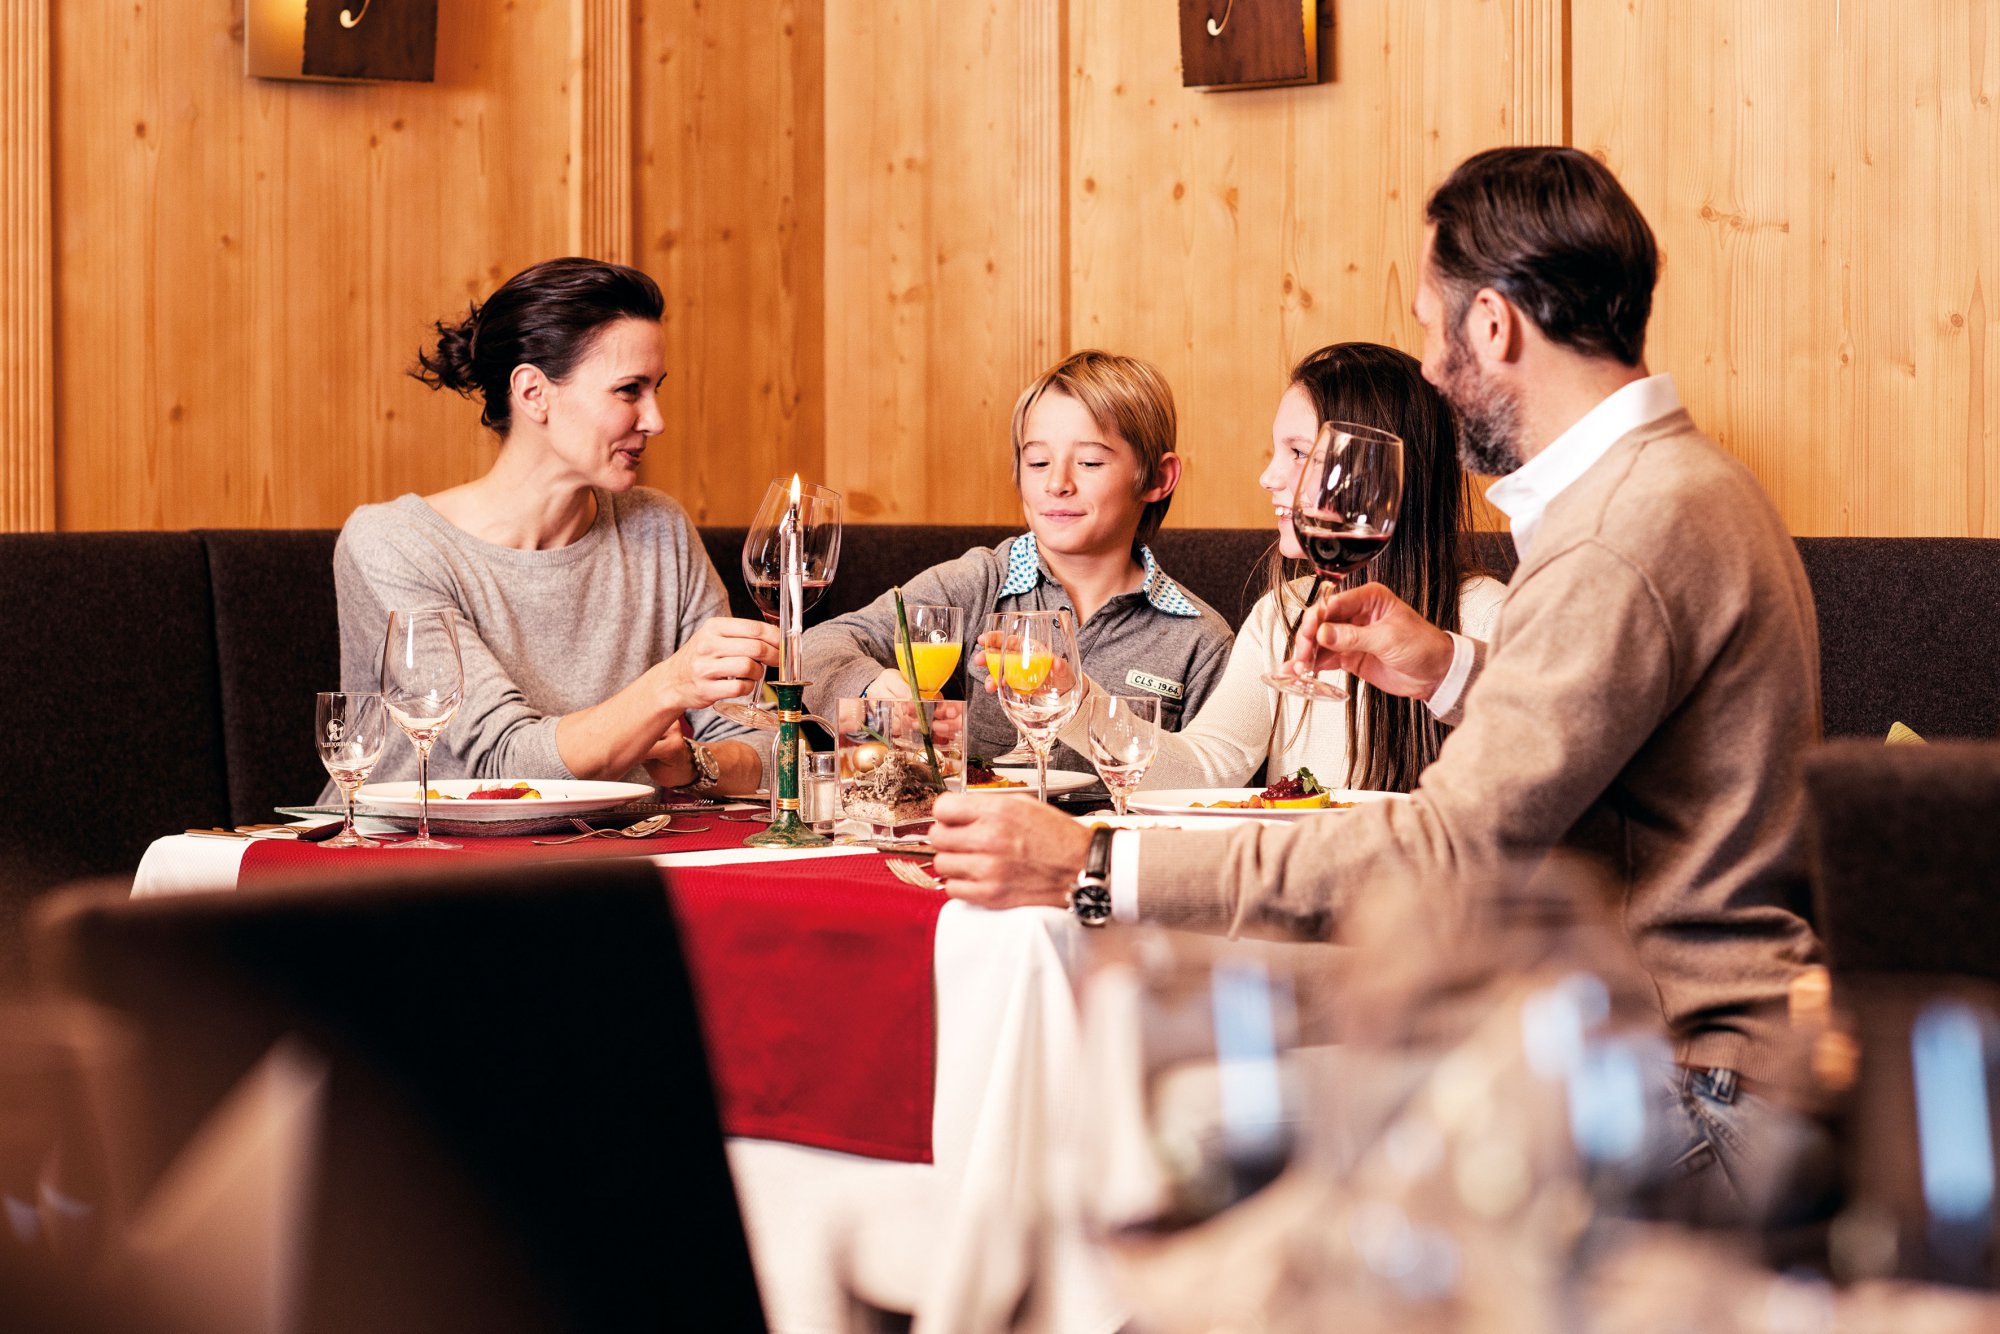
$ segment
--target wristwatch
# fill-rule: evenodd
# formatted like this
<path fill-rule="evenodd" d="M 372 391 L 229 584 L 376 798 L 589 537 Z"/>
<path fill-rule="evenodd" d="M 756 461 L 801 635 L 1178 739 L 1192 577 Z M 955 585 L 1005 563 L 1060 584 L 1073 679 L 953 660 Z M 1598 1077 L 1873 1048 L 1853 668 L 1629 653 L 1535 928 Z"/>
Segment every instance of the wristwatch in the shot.
<path fill-rule="evenodd" d="M 694 775 L 691 790 L 697 793 L 708 793 L 717 788 L 721 780 L 720 764 L 708 746 L 691 738 L 686 742 Z"/>
<path fill-rule="evenodd" d="M 1102 927 L 1111 920 L 1112 908 L 1109 884 L 1110 860 L 1113 830 L 1099 826 L 1093 832 L 1083 867 L 1078 874 L 1069 898 L 1069 906 L 1081 924 L 1087 927 Z"/>

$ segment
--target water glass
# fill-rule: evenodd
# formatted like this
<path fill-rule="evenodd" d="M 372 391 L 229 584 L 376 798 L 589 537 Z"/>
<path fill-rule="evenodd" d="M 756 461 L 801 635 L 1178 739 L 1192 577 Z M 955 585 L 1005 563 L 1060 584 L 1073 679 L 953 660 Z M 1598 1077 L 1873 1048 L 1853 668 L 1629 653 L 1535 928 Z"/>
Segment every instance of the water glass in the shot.
<path fill-rule="evenodd" d="M 1115 815 L 1125 816 L 1130 792 L 1138 785 L 1158 752 L 1160 699 L 1150 695 L 1097 694 L 1091 698 L 1088 737 L 1092 761 L 1113 802 Z"/>
<path fill-rule="evenodd" d="M 381 695 L 373 692 L 318 692 L 316 707 L 316 733 L 319 758 L 344 797 L 345 814 L 342 832 L 321 845 L 328 848 L 375 847 L 381 844 L 354 831 L 355 794 L 378 762 L 387 738 L 388 719 Z"/>

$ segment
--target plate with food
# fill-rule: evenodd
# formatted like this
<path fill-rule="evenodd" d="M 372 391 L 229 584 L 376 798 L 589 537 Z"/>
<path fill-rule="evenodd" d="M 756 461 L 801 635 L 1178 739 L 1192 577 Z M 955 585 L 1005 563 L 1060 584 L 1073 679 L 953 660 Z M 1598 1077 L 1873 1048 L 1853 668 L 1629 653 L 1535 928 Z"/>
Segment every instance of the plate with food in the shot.
<path fill-rule="evenodd" d="M 430 783 L 430 817 L 458 822 L 508 821 L 609 811 L 637 800 L 654 798 L 655 788 L 638 783 L 568 779 L 438 779 Z M 356 808 L 364 813 L 413 818 L 419 814 L 420 796 L 416 781 L 365 784 L 356 792 Z"/>
<path fill-rule="evenodd" d="M 1349 809 L 1368 802 L 1407 800 L 1406 794 L 1350 789 L 1330 789 L 1323 787 L 1309 769 L 1301 769 L 1262 789 L 1242 788 L 1169 789 L 1145 790 L 1134 793 L 1128 803 L 1129 809 L 1142 814 L 1179 816 L 1191 814 L 1241 818 L 1295 819 L 1322 812 Z"/>
<path fill-rule="evenodd" d="M 991 768 L 975 760 L 968 764 L 964 791 L 971 794 L 1034 794 L 1036 771 L 1031 767 L 1009 767 Z M 1053 796 L 1080 790 L 1098 781 L 1095 774 L 1051 767 L 1047 773 L 1047 793 Z"/>

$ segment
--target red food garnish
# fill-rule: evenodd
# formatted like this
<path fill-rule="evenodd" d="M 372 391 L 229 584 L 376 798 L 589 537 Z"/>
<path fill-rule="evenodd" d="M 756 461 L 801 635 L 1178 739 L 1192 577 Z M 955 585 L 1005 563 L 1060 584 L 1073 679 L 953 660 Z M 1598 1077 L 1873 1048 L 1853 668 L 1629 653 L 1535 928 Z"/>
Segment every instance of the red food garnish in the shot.
<path fill-rule="evenodd" d="M 525 786 L 508 786 L 473 790 L 466 795 L 468 800 L 520 799 L 529 796 L 533 789 Z"/>

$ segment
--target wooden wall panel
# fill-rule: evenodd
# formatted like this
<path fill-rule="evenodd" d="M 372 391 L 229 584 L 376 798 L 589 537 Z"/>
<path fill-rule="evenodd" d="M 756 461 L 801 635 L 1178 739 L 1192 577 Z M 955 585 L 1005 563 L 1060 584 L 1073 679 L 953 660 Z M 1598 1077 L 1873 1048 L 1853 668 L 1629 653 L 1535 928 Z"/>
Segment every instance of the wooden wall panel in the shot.
<path fill-rule="evenodd" d="M 713 8 L 664 0 L 632 0 L 636 18 L 636 262 L 662 282 L 667 298 L 668 375 L 661 401 L 668 430 L 646 455 L 644 479 L 677 495 L 699 520 L 747 522 L 771 477 L 796 471 L 840 488 L 844 478 L 827 476 L 823 440 L 821 239 L 823 232 L 821 124 L 822 10 L 817 0 L 791 0 L 771 6 Z"/>
<path fill-rule="evenodd" d="M 1064 351 L 1063 12 L 1062 0 L 988 0 L 940 5 L 899 0 L 841 0 L 826 6 L 826 468 L 832 483 L 847 492 L 855 517 L 889 522 L 1014 520 L 1021 513 L 1010 479 L 1009 418 L 1020 389 Z M 1120 5 L 1145 10 L 1148 22 L 1171 34 L 1172 14 Z"/>
<path fill-rule="evenodd" d="M 1253 483 L 1269 449 L 1269 423 L 1289 367 L 1305 350 L 1341 339 L 1373 339 L 1416 351 L 1420 341 L 1410 311 L 1426 193 L 1463 155 L 1496 144 L 1545 141 L 1563 131 L 1561 0 L 1354 0 L 1340 4 L 1330 50 L 1333 81 L 1307 87 L 1217 94 L 1181 89 L 1175 28 L 1144 4 L 1126 2 L 1073 8 L 1071 148 L 1071 340 L 1141 355 L 1159 363 L 1177 392 L 1187 477 L 1174 503 L 1173 523 L 1264 526 L 1271 521 L 1268 498 Z"/>
<path fill-rule="evenodd" d="M 51 228 L 51 114 L 49 0 L 8 0 L 5 23 L 0 25 L 0 531 L 41 530 L 54 524 L 53 310 L 52 303 L 54 251 Z"/>
<path fill-rule="evenodd" d="M 431 319 L 453 312 L 521 266 L 566 249 L 571 231 L 569 68 L 548 54 L 570 51 L 572 17 L 565 7 L 441 5 L 435 84 L 339 86 L 253 81 L 242 74 L 241 5 L 234 0 L 188 0 L 172 6 L 65 3 L 55 10 L 57 131 L 59 520 L 62 528 L 332 525 L 359 502 L 454 484 L 484 467 L 493 449 L 471 406 L 402 377 Z"/>
<path fill-rule="evenodd" d="M 1836 6 L 1744 6 L 1713 0 L 1637 0 L 1629 5 L 1576 7 L 1574 109 L 1577 143 L 1607 158 L 1648 213 L 1667 257 L 1648 352 L 1652 368 L 1674 371 L 1696 417 L 1755 469 L 1799 534 L 2000 534 L 2000 146 L 2000 13 L 1958 0 L 1847 0 Z"/>

